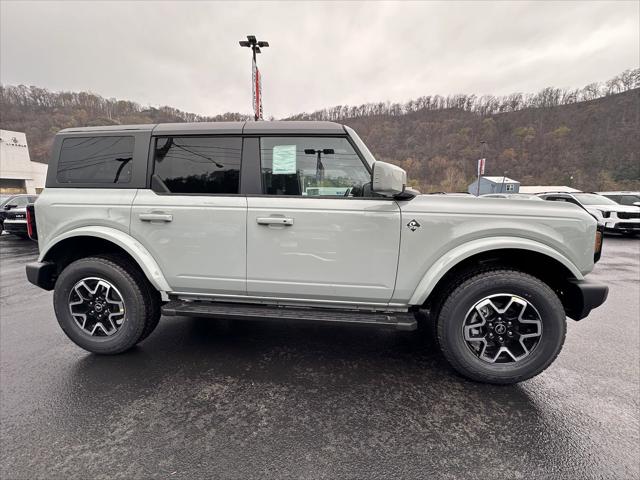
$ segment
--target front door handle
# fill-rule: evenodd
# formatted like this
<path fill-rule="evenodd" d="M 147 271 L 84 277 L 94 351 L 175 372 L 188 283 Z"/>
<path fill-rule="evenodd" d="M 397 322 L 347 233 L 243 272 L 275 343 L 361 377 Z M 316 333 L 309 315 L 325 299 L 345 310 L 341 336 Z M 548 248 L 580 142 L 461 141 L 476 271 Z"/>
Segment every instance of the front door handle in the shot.
<path fill-rule="evenodd" d="M 139 219 L 144 222 L 170 222 L 173 220 L 173 216 L 171 214 L 157 213 L 143 213 L 139 215 Z"/>
<path fill-rule="evenodd" d="M 259 217 L 256 219 L 258 224 L 263 225 L 278 225 L 293 226 L 294 222 L 293 218 L 281 217 Z"/>

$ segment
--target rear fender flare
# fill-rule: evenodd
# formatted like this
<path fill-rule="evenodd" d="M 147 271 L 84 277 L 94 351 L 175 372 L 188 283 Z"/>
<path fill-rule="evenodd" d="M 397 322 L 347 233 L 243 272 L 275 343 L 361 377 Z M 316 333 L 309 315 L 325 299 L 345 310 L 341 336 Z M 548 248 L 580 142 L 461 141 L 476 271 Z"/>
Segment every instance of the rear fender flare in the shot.
<path fill-rule="evenodd" d="M 128 234 L 114 228 L 97 226 L 88 226 L 74 229 L 57 236 L 52 239 L 41 249 L 38 261 L 44 261 L 48 253 L 54 246 L 67 239 L 75 237 L 84 236 L 95 237 L 109 241 L 126 251 L 137 263 L 153 286 L 161 293 L 163 300 L 168 299 L 168 293 L 171 289 L 155 259 L 142 244 Z"/>

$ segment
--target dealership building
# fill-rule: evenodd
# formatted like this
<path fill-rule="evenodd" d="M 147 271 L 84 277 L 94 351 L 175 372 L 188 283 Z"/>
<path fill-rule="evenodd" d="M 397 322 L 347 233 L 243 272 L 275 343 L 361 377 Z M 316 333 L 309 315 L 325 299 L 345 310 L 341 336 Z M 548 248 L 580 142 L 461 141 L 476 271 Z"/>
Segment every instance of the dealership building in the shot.
<path fill-rule="evenodd" d="M 27 193 L 34 194 L 39 193 L 44 188 L 47 169 L 47 165 L 30 160 L 29 152 L 25 133 L 4 130 L 0 130 L 0 193 Z"/>

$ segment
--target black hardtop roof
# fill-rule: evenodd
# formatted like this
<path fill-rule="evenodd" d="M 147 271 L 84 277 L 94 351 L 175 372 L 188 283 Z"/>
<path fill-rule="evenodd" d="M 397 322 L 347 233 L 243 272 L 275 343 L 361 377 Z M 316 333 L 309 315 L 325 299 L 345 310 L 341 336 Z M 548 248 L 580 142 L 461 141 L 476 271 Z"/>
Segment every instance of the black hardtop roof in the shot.
<path fill-rule="evenodd" d="M 257 135 L 264 134 L 290 134 L 294 135 L 307 134 L 346 134 L 343 125 L 334 122 L 318 121 L 263 121 L 255 122 L 243 121 L 241 122 L 211 122 L 177 123 L 144 124 L 138 125 L 117 125 L 90 127 L 79 127 L 63 129 L 58 133 L 63 134 L 117 133 L 128 132 L 150 132 L 154 135 L 186 135 L 223 134 L 253 134 Z"/>

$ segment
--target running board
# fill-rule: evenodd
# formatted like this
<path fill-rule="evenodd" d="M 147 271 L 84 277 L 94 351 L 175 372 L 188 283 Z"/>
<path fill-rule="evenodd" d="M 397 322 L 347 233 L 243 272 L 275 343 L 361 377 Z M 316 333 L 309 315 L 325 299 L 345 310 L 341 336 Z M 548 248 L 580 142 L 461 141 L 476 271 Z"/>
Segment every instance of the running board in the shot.
<path fill-rule="evenodd" d="M 332 324 L 370 325 L 374 326 L 393 327 L 399 330 L 409 331 L 417 329 L 417 324 L 413 314 L 405 312 L 391 313 L 352 311 L 329 309 L 273 306 L 197 301 L 174 300 L 165 304 L 162 308 L 162 314 L 168 316 L 181 316 L 204 317 L 224 319 L 261 320 L 288 320 L 318 322 Z"/>

